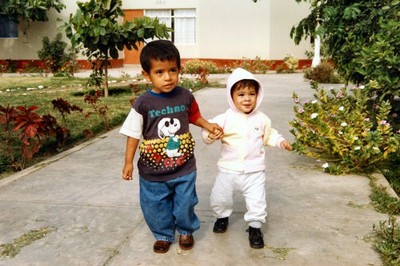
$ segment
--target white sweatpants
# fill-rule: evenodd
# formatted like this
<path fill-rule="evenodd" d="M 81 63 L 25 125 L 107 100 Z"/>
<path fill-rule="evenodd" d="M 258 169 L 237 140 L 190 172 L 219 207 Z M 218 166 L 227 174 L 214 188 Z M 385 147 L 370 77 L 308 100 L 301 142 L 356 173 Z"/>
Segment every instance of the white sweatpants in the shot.
<path fill-rule="evenodd" d="M 219 173 L 216 178 L 210 197 L 211 207 L 217 218 L 229 217 L 232 213 L 233 209 L 233 197 L 235 191 L 240 191 L 245 199 L 247 211 L 244 216 L 244 220 L 249 223 L 256 222 L 265 223 L 267 214 L 266 207 L 267 209 L 265 182 L 265 171 L 244 174 L 227 171 L 220 169 Z"/>

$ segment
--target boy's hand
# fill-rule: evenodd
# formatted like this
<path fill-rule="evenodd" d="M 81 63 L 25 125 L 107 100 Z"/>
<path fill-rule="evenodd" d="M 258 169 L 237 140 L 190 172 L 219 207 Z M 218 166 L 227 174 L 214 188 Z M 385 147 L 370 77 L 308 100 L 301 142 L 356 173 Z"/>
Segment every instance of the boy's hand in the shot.
<path fill-rule="evenodd" d="M 281 148 L 289 151 L 292 151 L 292 147 L 289 141 L 285 140 L 281 142 L 280 145 Z"/>
<path fill-rule="evenodd" d="M 132 180 L 133 178 L 133 164 L 125 164 L 122 172 L 122 178 L 125 180 Z"/>
<path fill-rule="evenodd" d="M 223 136 L 223 130 L 218 124 L 214 123 L 210 123 L 210 128 L 208 137 L 213 140 L 217 140 L 222 138 Z"/>
<path fill-rule="evenodd" d="M 208 138 L 212 140 L 217 140 L 222 138 L 223 136 L 223 132 L 219 131 L 221 130 L 215 129 L 213 133 L 211 131 L 208 135 Z"/>

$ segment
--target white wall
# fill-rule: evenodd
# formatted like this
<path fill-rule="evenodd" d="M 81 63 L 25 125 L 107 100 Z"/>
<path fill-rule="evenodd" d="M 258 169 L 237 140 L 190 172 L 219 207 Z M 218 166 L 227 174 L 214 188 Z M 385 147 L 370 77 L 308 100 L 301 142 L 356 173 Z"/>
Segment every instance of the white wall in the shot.
<path fill-rule="evenodd" d="M 290 31 L 293 26 L 297 24 L 310 13 L 309 4 L 302 2 L 300 4 L 292 0 L 271 0 L 271 6 L 270 35 L 269 57 L 273 59 L 283 59 L 288 53 L 298 58 L 306 58 L 305 53 L 307 51 L 312 51 L 312 49 L 308 39 L 307 41 L 303 41 L 297 46 L 290 37 Z"/>
<path fill-rule="evenodd" d="M 199 39 L 201 58 L 240 59 L 244 57 L 251 58 L 258 56 L 267 57 L 268 39 L 268 22 L 269 18 L 268 1 L 262 0 L 255 3 L 250 0 L 216 1 L 211 0 L 203 0 L 198 12 L 199 20 Z"/>

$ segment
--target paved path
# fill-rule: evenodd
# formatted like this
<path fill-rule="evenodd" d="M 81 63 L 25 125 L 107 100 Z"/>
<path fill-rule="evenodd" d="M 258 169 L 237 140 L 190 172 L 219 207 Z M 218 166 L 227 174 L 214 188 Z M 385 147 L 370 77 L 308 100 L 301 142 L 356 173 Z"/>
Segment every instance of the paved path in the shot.
<path fill-rule="evenodd" d="M 11 243 L 14 239 L 32 230 L 48 227 L 52 231 L 44 237 L 21 249 L 16 257 L 0 259 L 0 266 L 25 265 L 225 265 L 361 265 L 382 265 L 379 256 L 372 248 L 370 238 L 373 224 L 386 219 L 386 215 L 374 211 L 369 201 L 370 188 L 368 179 L 358 175 L 333 176 L 321 172 L 321 163 L 297 154 L 271 148 L 267 149 L 267 181 L 268 221 L 262 230 L 265 236 L 266 248 L 259 250 L 251 249 L 248 244 L 246 226 L 243 217 L 245 207 L 241 195 L 237 195 L 234 212 L 227 233 L 220 235 L 212 233 L 214 219 L 209 206 L 209 194 L 217 171 L 216 164 L 219 152 L 219 144 L 206 146 L 199 138 L 200 129 L 193 127 L 192 132 L 197 142 L 196 153 L 198 164 L 198 176 L 197 189 L 200 202 L 196 209 L 202 224 L 201 229 L 195 233 L 196 244 L 192 251 L 182 251 L 175 242 L 167 254 L 156 254 L 152 252 L 153 238 L 144 222 L 138 200 L 138 179 L 128 182 L 120 179 L 124 156 L 125 138 L 119 135 L 118 128 L 93 141 L 84 144 L 24 171 L 0 181 L 0 244 Z M 266 88 L 265 98 L 262 108 L 272 119 L 274 127 L 292 141 L 288 123 L 293 117 L 291 94 L 294 90 L 302 97 L 310 97 L 312 93 L 307 82 L 303 81 L 302 74 L 268 74 L 258 76 Z M 195 93 L 204 117 L 211 117 L 224 111 L 227 106 L 224 89 L 208 88 Z M 218 76 L 223 79 L 227 76 Z"/>

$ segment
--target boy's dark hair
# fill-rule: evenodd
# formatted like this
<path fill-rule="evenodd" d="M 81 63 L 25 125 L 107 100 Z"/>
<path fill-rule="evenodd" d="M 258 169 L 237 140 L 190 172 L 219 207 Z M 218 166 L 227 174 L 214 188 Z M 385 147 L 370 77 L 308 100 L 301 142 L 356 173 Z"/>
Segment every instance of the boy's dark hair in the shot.
<path fill-rule="evenodd" d="M 145 72 L 149 73 L 151 68 L 151 60 L 164 61 L 176 61 L 179 71 L 181 68 L 181 64 L 180 55 L 178 50 L 174 44 L 170 41 L 166 40 L 157 40 L 148 43 L 142 50 L 140 56 L 140 61 L 142 68 Z"/>
<path fill-rule="evenodd" d="M 233 85 L 230 92 L 231 96 L 233 95 L 233 91 L 240 88 L 250 87 L 254 87 L 255 90 L 258 96 L 258 94 L 260 86 L 258 82 L 256 80 L 248 79 L 242 79 L 244 80 L 240 80 Z"/>

